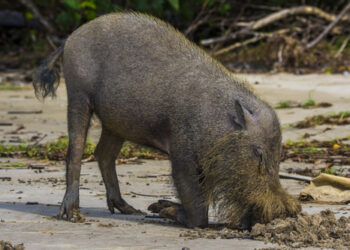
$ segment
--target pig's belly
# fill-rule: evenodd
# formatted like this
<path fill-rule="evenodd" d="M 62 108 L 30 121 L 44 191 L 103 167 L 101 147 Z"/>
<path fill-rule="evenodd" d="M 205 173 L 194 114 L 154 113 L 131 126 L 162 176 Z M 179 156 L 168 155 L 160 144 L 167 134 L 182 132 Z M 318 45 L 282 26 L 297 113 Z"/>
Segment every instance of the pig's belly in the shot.
<path fill-rule="evenodd" d="M 107 129 L 112 133 L 120 137 L 133 142 L 144 145 L 152 146 L 161 150 L 166 153 L 170 153 L 170 126 L 168 123 L 166 118 L 161 118 L 151 111 L 145 114 L 142 109 L 148 109 L 149 107 L 134 105 L 124 106 L 120 104 L 118 106 L 115 102 L 105 103 L 101 102 L 95 106 L 95 113 L 99 118 L 103 127 Z"/>

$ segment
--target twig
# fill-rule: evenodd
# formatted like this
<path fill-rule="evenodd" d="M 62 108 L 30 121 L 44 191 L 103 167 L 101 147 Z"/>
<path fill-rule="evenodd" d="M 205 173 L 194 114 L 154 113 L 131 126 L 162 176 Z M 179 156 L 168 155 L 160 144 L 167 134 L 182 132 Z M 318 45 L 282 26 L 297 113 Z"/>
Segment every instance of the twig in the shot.
<path fill-rule="evenodd" d="M 53 42 L 52 40 L 47 34 L 46 39 L 48 42 L 50 46 L 54 51 L 57 50 L 57 47 Z"/>
<path fill-rule="evenodd" d="M 310 177 L 300 175 L 284 173 L 280 172 L 279 175 L 280 178 L 283 179 L 291 179 L 295 180 L 302 181 L 309 183 L 311 182 L 312 178 Z"/>
<path fill-rule="evenodd" d="M 280 10 L 281 8 L 282 7 L 270 6 L 264 5 L 252 4 L 247 5 L 252 8 L 260 9 L 265 10 Z"/>
<path fill-rule="evenodd" d="M 348 35 L 344 40 L 341 46 L 337 52 L 334 57 L 336 58 L 339 57 L 347 45 L 349 41 L 350 37 L 350 35 Z"/>
<path fill-rule="evenodd" d="M 144 194 L 132 192 L 129 193 L 140 196 L 151 197 L 172 197 L 172 195 L 154 195 Z"/>
<path fill-rule="evenodd" d="M 21 3 L 25 6 L 32 11 L 35 17 L 38 18 L 42 25 L 46 28 L 49 33 L 54 33 L 55 31 L 55 30 L 51 24 L 42 16 L 38 9 L 35 5 L 31 0 L 20 0 Z"/>
<path fill-rule="evenodd" d="M 330 21 L 334 21 L 337 17 L 322 10 L 316 7 L 310 6 L 298 6 L 300 7 L 295 7 L 287 9 L 282 10 L 271 14 L 259 20 L 252 22 L 246 24 L 246 27 L 236 32 L 230 34 L 215 38 L 211 38 L 202 40 L 201 43 L 203 45 L 209 45 L 214 43 L 221 42 L 229 40 L 232 40 L 236 38 L 240 35 L 247 33 L 248 31 L 255 30 L 259 29 L 281 19 L 294 15 L 301 15 L 305 14 L 318 16 L 326 20 Z M 350 17 L 345 16 L 341 16 L 339 20 L 345 21 L 349 21 Z"/>
<path fill-rule="evenodd" d="M 39 144 L 39 142 L 41 142 L 45 137 L 46 139 L 47 135 L 46 133 L 44 136 L 40 138 L 34 143 L 29 146 L 30 149 Z"/>
<path fill-rule="evenodd" d="M 226 53 L 240 47 L 248 45 L 248 44 L 256 42 L 263 39 L 267 37 L 266 35 L 258 35 L 250 39 L 246 40 L 242 42 L 238 42 L 234 44 L 224 48 L 220 50 L 219 50 L 212 55 L 217 56 L 218 56 Z"/>
<path fill-rule="evenodd" d="M 346 6 L 339 14 L 324 30 L 318 37 L 306 45 L 306 49 L 309 49 L 313 47 L 323 39 L 333 28 L 342 18 L 350 8 L 350 1 Z"/>
<path fill-rule="evenodd" d="M 185 36 L 186 36 L 203 23 L 206 22 L 212 12 L 213 11 L 209 11 L 209 12 L 204 18 L 200 19 L 202 15 L 203 15 L 206 8 L 209 0 L 207 0 L 203 3 L 202 7 L 200 11 L 194 20 L 184 32 Z"/>
<path fill-rule="evenodd" d="M 8 111 L 8 114 L 40 114 L 44 112 L 41 110 L 37 110 L 39 111 Z"/>
<path fill-rule="evenodd" d="M 14 124 L 5 122 L 0 122 L 0 126 L 11 126 Z"/>
<path fill-rule="evenodd" d="M 234 44 L 224 48 L 218 51 L 213 54 L 214 56 L 218 56 L 233 50 L 240 47 L 245 46 L 252 43 L 256 42 L 263 39 L 277 35 L 279 35 L 287 33 L 290 30 L 288 29 L 283 29 L 276 32 L 270 33 L 257 33 L 257 35 L 256 36 L 252 38 L 242 42 L 238 42 Z"/>

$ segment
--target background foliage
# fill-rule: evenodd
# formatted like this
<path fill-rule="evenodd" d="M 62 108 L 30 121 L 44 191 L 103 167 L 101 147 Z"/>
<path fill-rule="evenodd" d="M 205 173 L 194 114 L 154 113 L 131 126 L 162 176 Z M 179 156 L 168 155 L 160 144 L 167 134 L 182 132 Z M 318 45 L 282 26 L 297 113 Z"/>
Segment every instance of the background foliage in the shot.
<path fill-rule="evenodd" d="M 84 23 L 104 14 L 119 11 L 136 11 L 148 13 L 158 17 L 170 23 L 184 33 L 191 40 L 198 43 L 203 39 L 225 35 L 236 30 L 236 22 L 251 22 L 274 12 L 287 8 L 304 5 L 316 6 L 324 11 L 335 15 L 342 10 L 348 1 L 342 0 L 250 0 L 243 1 L 232 0 L 31 0 L 55 29 L 55 36 L 64 40 L 71 32 Z M 35 19 L 35 15 L 19 1 L 3 0 L 0 3 L 0 10 L 4 10 L 20 12 L 24 17 L 27 23 L 25 27 L 16 30 L 0 27 L 0 47 L 6 59 L 6 52 L 16 50 L 20 46 L 22 50 L 34 52 L 41 58 L 47 55 L 52 49 L 47 44 L 47 30 Z M 283 39 L 269 39 L 247 46 L 235 52 L 222 57 L 225 62 L 236 61 L 240 62 L 242 58 L 252 59 L 254 65 L 265 65 L 267 70 L 271 70 L 270 66 L 277 57 L 273 51 Z M 302 23 L 300 18 L 291 17 L 263 28 L 261 32 L 270 32 L 279 27 L 288 27 L 292 29 Z M 329 44 L 322 44 L 318 47 L 330 51 L 339 49 L 348 34 L 339 34 L 328 39 Z M 321 32 L 323 27 L 328 24 L 323 20 L 318 20 L 313 17 L 308 17 L 310 38 Z M 285 59 L 294 67 L 303 66 L 304 59 L 292 53 L 291 58 Z M 312 55 L 307 57 L 307 66 L 321 61 L 319 56 Z M 220 43 L 214 46 L 205 47 L 211 52 L 229 44 Z M 312 28 L 313 23 L 320 24 L 317 28 Z M 324 60 L 329 60 L 326 52 Z M 346 48 L 349 49 L 349 43 Z"/>

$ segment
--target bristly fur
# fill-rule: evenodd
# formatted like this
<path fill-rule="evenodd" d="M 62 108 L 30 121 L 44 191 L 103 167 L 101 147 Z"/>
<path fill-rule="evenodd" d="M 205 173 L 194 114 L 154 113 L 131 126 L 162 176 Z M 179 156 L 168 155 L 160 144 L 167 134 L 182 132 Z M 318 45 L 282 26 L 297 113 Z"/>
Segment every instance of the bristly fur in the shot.
<path fill-rule="evenodd" d="M 244 216 L 249 216 L 252 223 L 266 223 L 276 218 L 281 217 L 294 216 L 301 211 L 300 204 L 281 187 L 277 171 L 273 171 L 277 174 L 266 173 L 253 161 L 249 161 L 249 141 L 244 132 L 234 132 L 215 142 L 214 146 L 207 153 L 201 161 L 201 165 L 203 169 L 203 180 L 202 184 L 207 203 L 213 203 L 217 208 L 220 218 L 227 222 L 232 226 L 236 226 Z"/>
<path fill-rule="evenodd" d="M 62 54 L 64 48 L 64 44 L 47 57 L 42 64 L 34 71 L 33 76 L 33 85 L 35 92 L 36 97 L 39 99 L 43 99 L 48 96 L 56 97 L 56 90 L 58 87 L 60 80 L 60 68 L 57 61 Z"/>

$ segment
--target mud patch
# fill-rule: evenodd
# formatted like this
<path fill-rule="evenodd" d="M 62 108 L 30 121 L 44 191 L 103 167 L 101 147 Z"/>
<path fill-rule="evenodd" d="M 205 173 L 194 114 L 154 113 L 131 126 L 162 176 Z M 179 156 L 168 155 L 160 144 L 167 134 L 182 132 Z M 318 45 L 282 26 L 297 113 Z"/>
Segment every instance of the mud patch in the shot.
<path fill-rule="evenodd" d="M 240 231 L 223 227 L 188 230 L 178 235 L 181 237 L 185 237 L 189 239 L 205 238 L 210 239 L 232 239 L 236 238 L 241 239 L 253 239 L 287 246 L 295 248 L 306 247 L 316 247 L 342 249 L 349 249 L 350 245 L 350 218 L 342 217 L 337 220 L 331 210 L 325 210 L 318 214 L 310 215 L 304 212 L 299 214 L 296 218 L 276 219 L 267 224 L 257 224 L 252 228 L 251 232 L 247 231 Z"/>
<path fill-rule="evenodd" d="M 7 241 L 0 240 L 0 250 L 23 250 L 24 248 L 23 242 L 22 244 L 14 245 L 13 245 L 9 242 L 5 242 Z"/>

